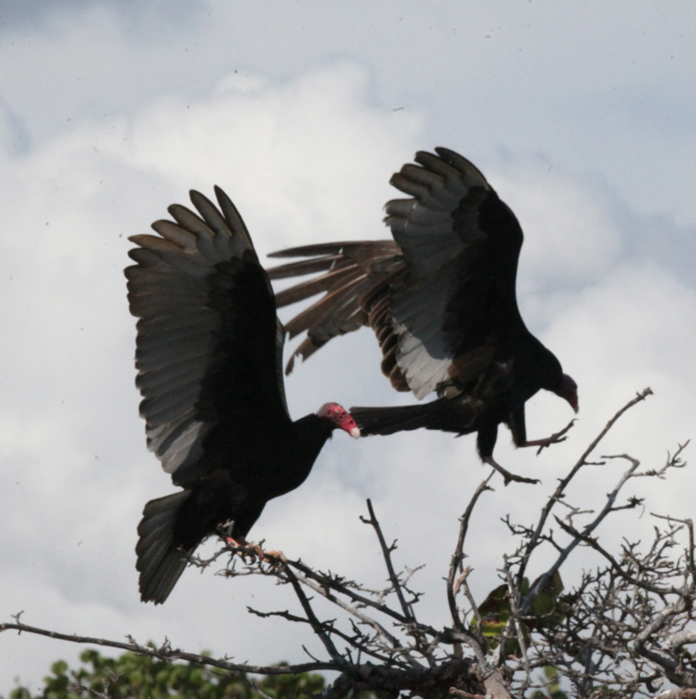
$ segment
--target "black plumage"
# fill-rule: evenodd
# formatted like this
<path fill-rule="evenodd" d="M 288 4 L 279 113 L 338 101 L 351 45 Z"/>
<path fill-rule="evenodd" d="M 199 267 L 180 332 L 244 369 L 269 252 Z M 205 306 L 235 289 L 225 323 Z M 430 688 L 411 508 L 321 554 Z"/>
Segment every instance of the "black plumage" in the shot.
<path fill-rule="evenodd" d="M 181 491 L 147 502 L 138 530 L 137 559 L 142 601 L 164 602 L 187 564 L 187 558 L 204 538 L 216 532 L 218 525 L 234 520 L 231 537 L 240 544 L 261 513 L 267 501 L 297 488 L 308 475 L 318 454 L 336 426 L 358 437 L 360 432 L 350 414 L 334 402 L 323 405 L 319 412 L 293 422 L 288 414 L 283 387 L 282 352 L 285 332 L 276 315 L 275 300 L 268 277 L 258 261 L 249 233 L 231 201 L 219 188 L 215 189 L 220 209 L 200 193 L 191 191 L 191 199 L 199 215 L 178 204 L 168 208 L 174 221 L 160 220 L 151 225 L 159 236 L 137 235 L 130 238 L 138 246 L 128 253 L 136 263 L 125 270 L 131 314 L 138 317 L 136 350 L 137 384 L 143 396 L 139 412 L 146 421 L 147 443 Z"/>
<path fill-rule="evenodd" d="M 270 279 L 281 279 L 319 272 L 323 274 L 277 293 L 279 308 L 324 292 L 323 297 L 286 324 L 291 337 L 308 332 L 291 359 L 287 371 L 291 371 L 295 357 L 307 358 L 332 338 L 366 325 L 373 327 L 383 353 L 382 370 L 398 391 L 412 391 L 419 400 L 435 391 L 439 399 L 426 404 L 386 408 L 356 408 L 351 410 L 364 435 L 387 434 L 421 427 L 463 434 L 477 432 L 477 448 L 482 459 L 499 469 L 492 456 L 500 422 L 509 426 L 516 446 L 545 446 L 553 439 L 528 441 L 525 424 L 525 402 L 542 388 L 562 396 L 577 411 L 577 386 L 564 372 L 557 358 L 527 329 L 519 311 L 516 296 L 516 275 L 523 234 L 516 217 L 473 164 L 450 149 L 436 148 L 436 154 L 418 151 L 415 164 L 407 164 L 391 178 L 391 184 L 410 197 L 387 202 L 385 219 L 394 240 L 331 243 L 305 246 L 273 253 L 273 257 L 307 257 L 269 270 Z"/>

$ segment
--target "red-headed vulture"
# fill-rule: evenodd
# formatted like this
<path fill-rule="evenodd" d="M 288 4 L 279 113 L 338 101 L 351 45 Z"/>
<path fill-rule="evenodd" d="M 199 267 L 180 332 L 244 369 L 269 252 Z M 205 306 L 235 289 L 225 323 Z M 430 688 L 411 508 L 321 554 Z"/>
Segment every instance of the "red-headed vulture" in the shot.
<path fill-rule="evenodd" d="M 282 367 L 282 351 L 285 332 L 276 315 L 276 301 L 266 273 L 260 264 L 245 224 L 229 198 L 216 187 L 219 208 L 196 190 L 189 194 L 198 214 L 179 204 L 168 208 L 174 221 L 160 220 L 151 225 L 158 235 L 136 235 L 130 239 L 138 246 L 128 253 L 136 264 L 127 268 L 129 311 L 138 318 L 136 348 L 137 385 L 143 397 L 139 412 L 146 422 L 147 443 L 181 491 L 147 502 L 138 528 L 137 561 L 142 601 L 165 602 L 198 544 L 221 525 L 232 521 L 231 538 L 241 545 L 268 501 L 301 486 L 333 429 L 340 428 L 356 438 L 360 433 L 351 415 L 336 403 L 327 403 L 316 413 L 292 422 L 285 401 Z"/>

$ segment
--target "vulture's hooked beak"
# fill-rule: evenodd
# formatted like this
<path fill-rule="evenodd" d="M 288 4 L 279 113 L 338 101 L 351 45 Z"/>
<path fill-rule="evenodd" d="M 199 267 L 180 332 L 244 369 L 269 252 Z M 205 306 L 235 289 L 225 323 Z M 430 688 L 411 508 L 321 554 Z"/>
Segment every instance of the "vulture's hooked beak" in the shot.
<path fill-rule="evenodd" d="M 557 394 L 568 402 L 577 414 L 579 407 L 577 389 L 577 383 L 568 375 L 564 374 L 562 379 L 561 386 Z"/>

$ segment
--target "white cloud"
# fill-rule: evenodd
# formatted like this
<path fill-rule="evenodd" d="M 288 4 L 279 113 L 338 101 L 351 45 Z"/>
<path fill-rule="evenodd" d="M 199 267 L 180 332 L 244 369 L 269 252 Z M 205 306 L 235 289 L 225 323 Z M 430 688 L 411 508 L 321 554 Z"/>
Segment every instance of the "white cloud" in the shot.
<path fill-rule="evenodd" d="M 367 77 L 364 69 L 341 62 L 285 83 L 237 81 L 233 75 L 212 94 L 190 107 L 177 96 L 158 101 L 129 119 L 80 120 L 68 131 L 23 156 L 4 157 L 2 196 L 8 235 L 1 240 L 6 305 L 3 318 L 4 398 L 0 412 L 3 456 L 12 486 L 1 491 L 7 580 L 31 576 L 30 586 L 8 584 L 2 601 L 5 616 L 25 608 L 28 621 L 120 637 L 135 632 L 144 640 L 180 633 L 178 641 L 244 653 L 260 652 L 268 663 L 291 655 L 284 645 L 291 631 L 280 631 L 274 643 L 250 641 L 242 630 L 258 626 L 242 612 L 246 604 L 231 600 L 230 612 L 239 619 L 240 635 L 231 647 L 225 633 L 206 633 L 205 611 L 185 601 L 201 595 L 200 581 L 192 571 L 167 606 L 168 612 L 143 609 L 137 599 L 133 552 L 136 527 L 144 501 L 173 489 L 154 458 L 145 451 L 142 425 L 138 425 L 132 363 L 134 319 L 128 317 L 122 268 L 127 262 L 125 236 L 145 229 L 150 220 L 166 215 L 165 206 L 195 185 L 209 194 L 215 181 L 225 186 L 239 204 L 261 251 L 280 247 L 307 236 L 355 237 L 370 226 L 381 233 L 380 210 L 384 197 L 373 194 L 372 176 L 377 169 L 384 184 L 390 169 L 415 147 L 418 120 L 367 106 Z M 303 511 L 300 499 L 281 504 L 274 519 L 274 502 L 268 508 L 268 532 L 295 555 L 335 548 L 343 551 L 337 562 L 360 560 L 355 547 L 343 543 L 340 524 L 356 517 L 353 505 L 362 503 L 362 494 L 349 501 L 335 484 L 319 479 L 315 496 L 328 507 Z M 7 671 L 25 677 L 44 672 L 21 648 L 3 638 L 5 656 L 22 655 Z M 303 392 L 306 377 L 291 386 L 291 404 L 312 401 L 312 411 L 327 398 L 321 385 Z M 259 605 L 273 606 L 276 591 L 270 583 L 233 582 L 222 589 L 254 590 L 260 584 Z M 46 618 L 43 606 L 32 603 L 50 585 L 57 610 Z M 334 535 L 316 525 L 331 512 L 335 522 Z M 209 579 L 202 584 L 219 590 L 223 580 Z M 337 438 L 330 446 L 338 454 L 346 444 Z M 209 612 L 220 614 L 211 600 Z M 163 628 L 152 619 L 167 619 Z"/>
<path fill-rule="evenodd" d="M 622 236 L 603 192 L 574 177 L 554 172 L 546 163 L 531 165 L 526 163 L 513 168 L 502 177 L 495 176 L 496 190 L 516 214 L 526 234 L 521 263 L 520 293 L 535 291 L 547 292 L 550 288 L 567 286 L 576 287 L 593 282 L 601 278 L 614 267 L 622 249 Z"/>
<path fill-rule="evenodd" d="M 360 202 L 360 211 L 369 212 L 373 230 L 383 235 L 378 218 L 387 188 L 386 181 L 396 162 L 413 150 L 420 121 L 416 116 L 367 108 L 368 72 L 352 63 L 341 62 L 307 72 L 297 80 L 273 84 L 234 75 L 226 78 L 211 97 L 191 107 L 178 97 L 169 98 L 148 109 L 132 127 L 125 159 L 129 165 L 166 179 L 184 191 L 192 186 L 210 189 L 211 180 L 224 186 L 240 203 L 241 209 L 256 217 L 252 230 L 267 231 L 281 245 L 309 241 L 317 230 L 328 236 L 355 237 L 356 231 L 368 227 L 356 215 L 354 202 Z M 377 189 L 360 174 L 382 173 L 383 186 Z"/>

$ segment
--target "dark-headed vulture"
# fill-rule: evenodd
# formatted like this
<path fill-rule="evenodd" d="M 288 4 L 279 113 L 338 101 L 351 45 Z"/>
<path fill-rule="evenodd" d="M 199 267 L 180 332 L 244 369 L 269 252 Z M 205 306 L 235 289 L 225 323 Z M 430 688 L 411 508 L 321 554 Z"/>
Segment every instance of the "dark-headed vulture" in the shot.
<path fill-rule="evenodd" d="M 283 387 L 282 352 L 285 332 L 276 315 L 275 301 L 270 282 L 256 255 L 249 233 L 234 205 L 219 187 L 215 189 L 220 209 L 204 196 L 192 190 L 191 199 L 199 215 L 178 204 L 168 209 L 175 222 L 160 219 L 151 226 L 160 236 L 136 235 L 130 239 L 138 246 L 128 254 L 137 263 L 125 270 L 131 314 L 138 317 L 136 350 L 137 384 L 143 396 L 139 412 L 146 422 L 147 443 L 181 491 L 147 502 L 138 530 L 139 540 L 136 549 L 142 600 L 164 603 L 199 543 L 222 524 L 232 521 L 231 540 L 241 545 L 268 501 L 301 486 L 335 427 L 357 437 L 360 433 L 352 416 L 336 403 L 325 404 L 318 412 L 293 422 L 288 413 Z"/>
<path fill-rule="evenodd" d="M 450 149 L 436 148 L 436 154 L 418 151 L 415 164 L 407 164 L 391 178 L 391 184 L 410 197 L 387 202 L 385 223 L 390 227 L 393 240 L 316 244 L 273 253 L 274 257 L 310 257 L 268 270 L 272 280 L 319 272 L 323 273 L 276 294 L 279 308 L 322 293 L 323 297 L 286 324 L 291 338 L 307 330 L 307 336 L 289 361 L 289 372 L 297 355 L 305 359 L 332 338 L 368 325 L 375 331 L 383 354 L 382 370 L 398 391 L 412 391 L 419 400 L 435 391 L 439 398 L 429 403 L 402 407 L 350 409 L 364 436 L 424 428 L 464 434 L 477 432 L 477 449 L 483 461 L 499 469 L 507 479 L 530 481 L 508 473 L 493 460 L 493 451 L 500 422 L 509 426 L 516 446 L 545 446 L 559 437 L 528 441 L 525 424 L 525 402 L 543 388 L 560 396 L 578 411 L 577 384 L 563 372 L 559 361 L 525 326 L 516 301 L 516 273 L 524 233 L 511 209 L 501 201 L 481 172 L 470 162 Z"/>

